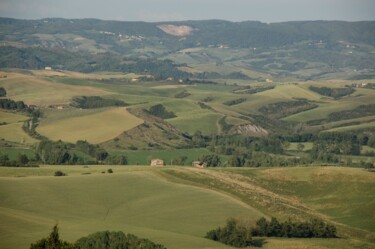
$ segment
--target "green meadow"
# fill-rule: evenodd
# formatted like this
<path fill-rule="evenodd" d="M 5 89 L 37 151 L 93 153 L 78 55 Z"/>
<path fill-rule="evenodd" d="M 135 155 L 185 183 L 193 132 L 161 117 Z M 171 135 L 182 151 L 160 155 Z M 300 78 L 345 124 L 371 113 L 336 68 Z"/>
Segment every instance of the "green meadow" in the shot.
<path fill-rule="evenodd" d="M 175 81 L 154 81 L 130 80 L 141 76 L 133 74 L 109 73 L 85 74 L 66 71 L 62 72 L 32 71 L 19 71 L 7 72 L 7 78 L 0 79 L 0 85 L 7 89 L 9 97 L 16 100 L 22 100 L 29 104 L 35 104 L 41 107 L 45 115 L 37 129 L 40 133 L 55 140 L 60 139 L 73 142 L 79 139 L 86 139 L 96 143 L 104 142 L 141 123 L 136 117 L 120 115 L 109 111 L 89 110 L 79 110 L 72 108 L 65 110 L 59 110 L 47 107 L 59 105 L 69 105 L 72 97 L 96 95 L 118 99 L 130 104 L 130 108 L 142 108 L 147 109 L 156 104 L 162 104 L 170 111 L 174 112 L 177 117 L 165 120 L 181 131 L 192 134 L 199 130 L 205 134 L 219 134 L 223 131 L 218 121 L 224 116 L 229 124 L 238 125 L 252 123 L 251 119 L 247 120 L 242 117 L 263 114 L 258 110 L 267 105 L 293 101 L 301 98 L 316 104 L 316 108 L 286 115 L 281 119 L 287 122 L 302 123 L 313 120 L 326 119 L 331 113 L 352 109 L 358 106 L 372 104 L 375 97 L 375 93 L 372 89 L 356 88 L 353 94 L 336 99 L 320 95 L 310 90 L 309 85 L 319 86 L 344 87 L 349 84 L 357 83 L 357 81 L 335 80 L 328 81 L 304 82 L 293 81 L 289 82 L 247 82 L 212 85 L 208 84 L 201 84 L 183 85 Z M 330 122 L 318 126 L 310 125 L 311 129 L 335 131 L 348 131 L 373 128 L 373 115 Z M 252 94 L 237 94 L 232 91 L 244 87 L 261 87 L 275 84 L 276 88 Z M 220 66 L 197 64 L 205 70 L 224 70 L 223 72 L 236 72 L 237 66 Z M 94 138 L 80 129 L 76 131 L 70 128 L 78 126 L 84 127 L 93 123 L 97 123 L 90 134 L 97 133 L 100 138 Z M 117 124 L 111 125 L 112 132 L 102 132 L 103 122 L 112 118 L 121 122 L 121 126 Z M 246 99 L 244 102 L 229 106 L 223 103 L 241 98 Z M 178 94 L 185 91 L 189 94 L 185 97 L 177 99 Z M 14 141 L 21 141 L 18 134 L 17 138 L 8 138 Z M 198 102 L 205 102 L 206 108 L 200 106 Z M 252 74 L 244 69 L 243 73 Z M 67 134 L 71 132 L 77 134 Z"/>
<path fill-rule="evenodd" d="M 116 137 L 123 132 L 131 129 L 144 122 L 140 119 L 130 114 L 125 107 L 120 108 L 111 108 L 92 113 L 86 113 L 82 110 L 78 111 L 79 116 L 73 117 L 67 117 L 63 116 L 58 118 L 52 116 L 51 120 L 47 117 L 38 128 L 39 133 L 53 140 L 61 140 L 74 143 L 78 140 L 85 140 L 91 143 L 100 143 Z"/>
<path fill-rule="evenodd" d="M 23 128 L 24 121 L 28 120 L 29 118 L 27 116 L 9 112 L 4 111 L 0 111 L 0 122 L 5 124 L 1 125 L 0 126 L 0 139 L 6 141 L 18 143 L 24 145 L 31 145 L 37 142 L 39 140 L 34 139 L 24 132 Z"/>
<path fill-rule="evenodd" d="M 337 99 L 320 95 L 310 90 L 309 85 L 323 86 L 328 83 L 335 87 L 342 87 L 352 82 L 341 80 L 329 82 L 261 82 L 228 80 L 228 84 L 213 85 L 201 84 L 184 85 L 174 81 L 131 81 L 136 75 L 112 74 L 108 73 L 88 74 L 69 72 L 21 71 L 7 73 L 7 78 L 0 79 L 0 86 L 5 87 L 8 93 L 7 97 L 40 107 L 43 114 L 36 128 L 37 132 L 51 140 L 61 140 L 74 143 L 79 139 L 102 145 L 110 155 L 126 155 L 129 164 L 139 166 L 42 166 L 38 168 L 0 168 L 0 248 L 9 249 L 27 248 L 30 243 L 47 235 L 53 225 L 58 222 L 63 240 L 71 241 L 97 231 L 108 230 L 119 230 L 152 240 L 173 249 L 190 249 L 231 248 L 203 238 L 206 232 L 223 224 L 231 217 L 240 219 L 251 225 L 261 216 L 269 217 L 274 216 L 281 220 L 292 219 L 303 220 L 318 218 L 337 226 L 339 239 L 309 239 L 255 238 L 265 249 L 288 248 L 318 249 L 323 248 L 375 248 L 373 241 L 374 237 L 375 179 L 373 173 L 361 169 L 338 167 L 235 168 L 196 169 L 189 166 L 193 160 L 212 153 L 208 148 L 193 148 L 177 139 L 200 131 L 206 135 L 226 133 L 225 125 L 234 128 L 239 125 L 258 124 L 253 115 L 263 115 L 259 108 L 283 102 L 290 102 L 302 98 L 312 104 L 316 104 L 316 108 L 284 116 L 280 122 L 287 122 L 292 125 L 301 124 L 312 130 L 345 131 L 373 129 L 374 115 L 331 121 L 327 120 L 322 124 L 306 126 L 308 121 L 328 118 L 331 113 L 352 109 L 358 106 L 372 104 L 375 92 L 370 89 L 357 89 L 353 94 Z M 1 151 L 14 160 L 22 153 L 32 159 L 35 155 L 34 150 L 38 141 L 25 133 L 22 128 L 24 121 L 30 118 L 24 114 L 1 111 L 0 118 Z M 93 95 L 121 100 L 128 103 L 128 107 L 114 107 L 94 109 L 79 109 L 69 105 L 73 96 L 89 96 Z M 163 120 L 148 116 L 138 109 L 148 109 L 157 104 L 162 104 L 168 112 L 173 112 L 176 117 Z M 312 147 L 313 142 L 306 142 L 302 151 L 298 152 L 298 143 L 289 143 L 286 153 L 304 157 Z M 353 162 L 368 161 L 373 148 L 362 147 L 361 156 L 348 156 Z M 234 92 L 264 85 L 275 85 L 275 88 L 251 94 L 239 94 Z M 235 72 L 236 66 L 224 66 L 206 65 L 202 62 L 203 70 L 222 70 L 227 73 Z M 156 158 L 163 159 L 167 167 L 149 167 L 150 160 Z M 94 159 L 80 151 L 72 149 L 74 153 L 89 161 Z M 241 70 L 245 75 L 256 77 L 266 77 L 251 71 Z M 53 177 L 56 170 L 62 170 L 67 176 Z M 174 162 L 184 159 L 185 166 L 172 166 Z M 220 155 L 222 162 L 228 161 L 229 155 Z M 230 105 L 225 103 L 245 99 L 241 103 Z M 139 147 L 131 146 L 132 141 L 138 142 Z M 106 173 L 111 168 L 115 173 Z M 134 140 L 125 140 L 132 136 Z M 63 104 L 63 109 L 56 107 Z"/>
<path fill-rule="evenodd" d="M 189 167 L 175 167 L 115 166 L 43 166 L 39 168 L 0 168 L 0 217 L 2 221 L 0 225 L 0 247 L 6 249 L 27 248 L 30 243 L 46 235 L 54 224 L 59 223 L 61 237 L 65 240 L 72 241 L 87 234 L 103 230 L 120 230 L 164 244 L 168 248 L 231 248 L 203 238 L 207 231 L 224 224 L 229 217 L 235 217 L 252 224 L 261 216 L 276 216 L 282 219 L 289 217 L 289 207 L 295 214 L 306 213 L 334 223 L 338 228 L 339 239 L 296 239 L 274 238 L 253 238 L 267 249 L 282 248 L 375 248 L 369 241 L 375 230 L 373 215 L 375 193 L 372 187 L 375 181 L 374 176 L 361 169 L 339 168 L 330 167 L 253 169 L 196 169 Z M 54 177 L 53 174 L 57 169 L 67 173 L 66 177 Z M 278 199 L 286 204 L 282 210 L 278 205 Z M 109 168 L 113 169 L 113 174 L 105 173 Z M 262 195 L 265 199 L 254 198 Z M 227 189 L 229 185 L 237 188 Z"/>
<path fill-rule="evenodd" d="M 110 167 L 114 170 L 114 174 L 103 174 L 97 171 L 95 166 L 78 170 L 58 166 L 47 170 L 48 174 L 52 175 L 53 170 L 60 169 L 68 173 L 68 176 L 59 178 L 50 176 L 0 177 L 0 191 L 1 201 L 0 216 L 2 221 L 0 227 L 1 233 L 0 248 L 26 248 L 32 242 L 47 233 L 54 224 L 58 223 L 61 231 L 61 235 L 64 239 L 73 241 L 84 235 L 103 230 L 120 230 L 138 235 L 166 245 L 169 248 L 229 248 L 203 238 L 206 232 L 211 228 L 223 224 L 228 217 L 260 217 L 262 213 L 232 197 L 207 189 L 174 183 L 167 181 L 153 170 L 138 168 L 132 169 L 107 166 L 99 167 L 101 171 Z M 12 171 L 16 174 L 32 174 L 31 171 L 21 169 Z M 34 171 L 44 171 L 45 167 Z M 1 175 L 7 174 L 1 169 Z"/>

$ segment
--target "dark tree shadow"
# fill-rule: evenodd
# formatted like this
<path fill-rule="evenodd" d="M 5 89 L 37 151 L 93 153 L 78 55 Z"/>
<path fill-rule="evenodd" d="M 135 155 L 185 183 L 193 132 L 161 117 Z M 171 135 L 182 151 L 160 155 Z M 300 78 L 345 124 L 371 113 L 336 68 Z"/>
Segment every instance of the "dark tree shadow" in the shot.
<path fill-rule="evenodd" d="M 264 239 L 262 238 L 258 238 L 260 239 L 253 239 L 252 242 L 252 246 L 257 247 L 261 247 L 268 242 Z"/>

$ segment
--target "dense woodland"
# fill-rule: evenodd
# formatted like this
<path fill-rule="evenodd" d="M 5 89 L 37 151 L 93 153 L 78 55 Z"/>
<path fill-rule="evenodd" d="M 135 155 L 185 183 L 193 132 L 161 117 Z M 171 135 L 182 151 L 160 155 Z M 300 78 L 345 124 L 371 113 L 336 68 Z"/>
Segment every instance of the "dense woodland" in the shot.
<path fill-rule="evenodd" d="M 148 113 L 154 116 L 164 119 L 173 118 L 177 116 L 173 113 L 174 112 L 168 111 L 162 104 L 158 104 L 153 106 L 148 110 Z"/>
<path fill-rule="evenodd" d="M 314 103 L 312 103 L 305 99 L 298 99 L 300 100 L 285 102 L 280 102 L 263 106 L 258 110 L 265 115 L 270 116 L 273 118 L 279 118 L 288 116 L 297 113 L 309 110 L 318 107 L 318 105 Z"/>
<path fill-rule="evenodd" d="M 91 109 L 107 107 L 116 106 L 126 106 L 128 105 L 124 102 L 120 100 L 110 99 L 105 99 L 99 96 L 81 96 L 79 97 L 74 97 L 71 104 L 73 107 L 85 109 Z"/>
<path fill-rule="evenodd" d="M 310 86 L 309 89 L 322 95 L 330 97 L 336 98 L 336 99 L 344 96 L 349 95 L 355 92 L 355 89 L 351 88 L 352 87 L 342 88 L 336 88 L 322 87 Z"/>

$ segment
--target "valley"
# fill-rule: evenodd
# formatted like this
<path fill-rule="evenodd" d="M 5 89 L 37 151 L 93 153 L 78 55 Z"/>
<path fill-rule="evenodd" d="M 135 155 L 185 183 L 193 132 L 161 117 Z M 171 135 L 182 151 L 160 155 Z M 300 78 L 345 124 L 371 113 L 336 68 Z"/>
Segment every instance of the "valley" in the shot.
<path fill-rule="evenodd" d="M 375 248 L 375 187 L 375 65 L 374 22 L 313 21 L 273 23 L 249 22 L 231 22 L 219 20 L 168 22 L 153 23 L 51 18 L 35 20 L 0 19 L 0 249 L 21 249 L 46 236 L 54 225 L 58 225 L 61 238 L 72 243 L 82 237 L 100 231 L 121 231 L 149 239 L 170 249 L 236 248 L 206 238 L 207 232 L 224 225 L 233 217 L 239 224 L 236 228 L 251 232 L 252 246 L 268 249 L 279 248 L 328 249 Z M 290 236 L 284 231 L 283 237 L 257 236 L 253 229 L 262 217 L 275 223 L 275 217 L 287 227 L 303 231 L 308 221 L 317 220 L 334 227 L 336 235 L 329 238 L 311 236 Z M 150 166 L 154 161 L 160 166 Z"/>

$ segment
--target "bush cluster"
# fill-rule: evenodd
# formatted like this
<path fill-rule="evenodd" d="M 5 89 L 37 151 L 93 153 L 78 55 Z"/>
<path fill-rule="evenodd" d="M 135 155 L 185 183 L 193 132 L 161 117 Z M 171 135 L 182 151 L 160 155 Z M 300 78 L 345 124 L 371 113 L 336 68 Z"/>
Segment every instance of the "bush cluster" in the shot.
<path fill-rule="evenodd" d="M 49 236 L 38 241 L 30 245 L 30 249 L 166 249 L 163 245 L 157 244 L 147 239 L 139 238 L 137 236 L 130 234 L 125 234 L 121 231 L 117 232 L 111 232 L 107 231 L 94 233 L 86 237 L 83 237 L 79 239 L 74 243 L 67 242 L 60 239 L 57 225 L 55 225 L 52 230 Z"/>
<path fill-rule="evenodd" d="M 208 232 L 205 237 L 212 240 L 236 247 L 245 247 L 253 245 L 253 236 L 268 237 L 310 238 L 336 238 L 336 230 L 335 226 L 326 223 L 321 220 L 315 219 L 308 222 L 294 222 L 290 220 L 283 222 L 279 222 L 274 216 L 269 222 L 263 217 L 256 222 L 256 226 L 253 228 L 249 228 L 241 225 L 233 218 L 228 220 L 226 226 L 215 229 Z"/>

